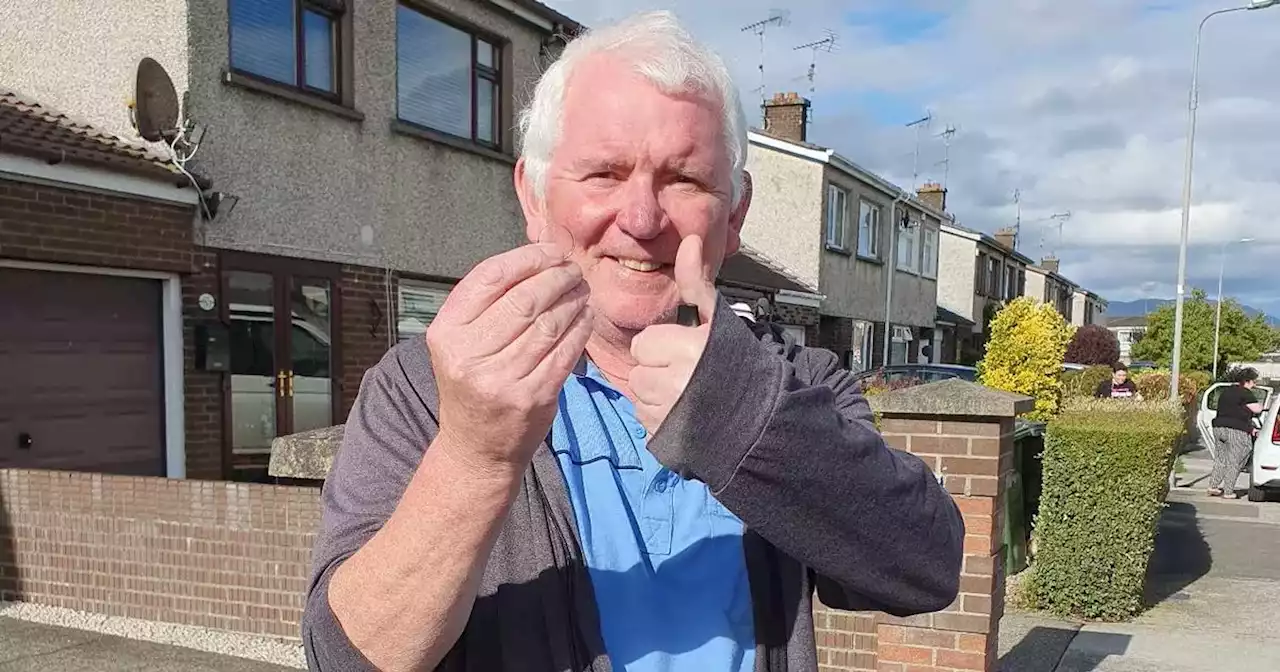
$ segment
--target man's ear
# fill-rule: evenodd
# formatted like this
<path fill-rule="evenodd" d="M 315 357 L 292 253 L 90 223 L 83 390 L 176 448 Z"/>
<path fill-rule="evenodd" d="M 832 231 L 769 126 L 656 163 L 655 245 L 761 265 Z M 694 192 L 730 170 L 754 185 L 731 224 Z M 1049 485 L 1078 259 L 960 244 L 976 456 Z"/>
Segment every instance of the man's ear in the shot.
<path fill-rule="evenodd" d="M 522 156 L 517 162 L 514 169 L 514 185 L 526 223 L 526 236 L 531 243 L 537 242 L 541 232 L 545 225 L 545 216 L 544 201 L 537 196 L 528 174 L 525 160 Z"/>
<path fill-rule="evenodd" d="M 752 175 L 744 169 L 743 174 L 742 194 L 739 202 L 729 217 L 725 253 L 726 258 L 738 252 L 741 241 L 741 233 L 752 198 L 753 192 Z"/>

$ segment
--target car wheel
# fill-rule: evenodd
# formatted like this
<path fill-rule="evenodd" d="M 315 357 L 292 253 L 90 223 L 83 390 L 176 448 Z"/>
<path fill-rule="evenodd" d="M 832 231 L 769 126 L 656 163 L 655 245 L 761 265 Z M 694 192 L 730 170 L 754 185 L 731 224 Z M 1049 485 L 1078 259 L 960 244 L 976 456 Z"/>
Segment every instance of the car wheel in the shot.
<path fill-rule="evenodd" d="M 1251 486 L 1248 490 L 1247 499 L 1251 502 L 1264 502 L 1266 499 L 1266 491 L 1259 487 Z"/>

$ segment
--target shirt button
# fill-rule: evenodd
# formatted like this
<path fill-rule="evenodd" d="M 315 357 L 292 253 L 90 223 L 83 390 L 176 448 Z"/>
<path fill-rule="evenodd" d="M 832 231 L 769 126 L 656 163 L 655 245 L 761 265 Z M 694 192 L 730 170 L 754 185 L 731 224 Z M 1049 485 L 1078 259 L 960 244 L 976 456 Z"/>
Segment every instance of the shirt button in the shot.
<path fill-rule="evenodd" d="M 665 492 L 667 488 L 667 481 L 664 479 L 662 479 L 657 481 L 654 487 L 655 491 L 659 493 Z"/>
<path fill-rule="evenodd" d="M 646 429 L 642 426 L 637 425 L 633 430 L 633 435 L 638 439 L 644 439 L 647 433 Z"/>

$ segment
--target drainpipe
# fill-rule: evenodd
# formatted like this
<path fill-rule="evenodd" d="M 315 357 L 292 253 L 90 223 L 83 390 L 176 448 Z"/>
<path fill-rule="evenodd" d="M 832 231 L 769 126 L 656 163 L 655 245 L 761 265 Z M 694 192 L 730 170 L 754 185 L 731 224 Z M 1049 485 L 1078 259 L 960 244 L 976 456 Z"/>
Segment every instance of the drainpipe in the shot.
<path fill-rule="evenodd" d="M 892 331 L 891 327 L 892 309 L 891 305 L 894 280 L 896 276 L 896 241 L 898 236 L 900 223 L 896 214 L 897 206 L 910 198 L 909 192 L 901 192 L 891 205 L 890 212 L 891 220 L 889 254 L 887 261 L 888 275 L 886 282 L 886 299 L 884 324 L 885 334 L 882 351 L 882 367 L 888 366 Z M 904 208 L 904 219 L 906 219 L 906 213 Z"/>

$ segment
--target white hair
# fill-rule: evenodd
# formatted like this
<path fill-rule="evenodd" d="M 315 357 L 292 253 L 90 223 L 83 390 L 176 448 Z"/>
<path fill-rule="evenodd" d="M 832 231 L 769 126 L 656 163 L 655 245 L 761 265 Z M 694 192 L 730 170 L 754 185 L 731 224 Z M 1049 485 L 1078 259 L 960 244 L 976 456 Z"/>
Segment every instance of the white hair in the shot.
<path fill-rule="evenodd" d="M 735 207 L 742 197 L 748 143 L 746 118 L 740 103 L 739 93 L 725 64 L 719 56 L 696 41 L 670 11 L 654 11 L 634 15 L 618 23 L 588 32 L 569 42 L 559 59 L 550 65 L 537 83 L 532 100 L 520 113 L 519 122 L 522 138 L 521 152 L 535 195 L 540 199 L 545 196 L 546 173 L 561 132 L 566 88 L 575 68 L 590 57 L 608 53 L 623 56 L 636 72 L 666 94 L 698 94 L 721 108 L 724 144 L 731 162 L 732 202 Z"/>

